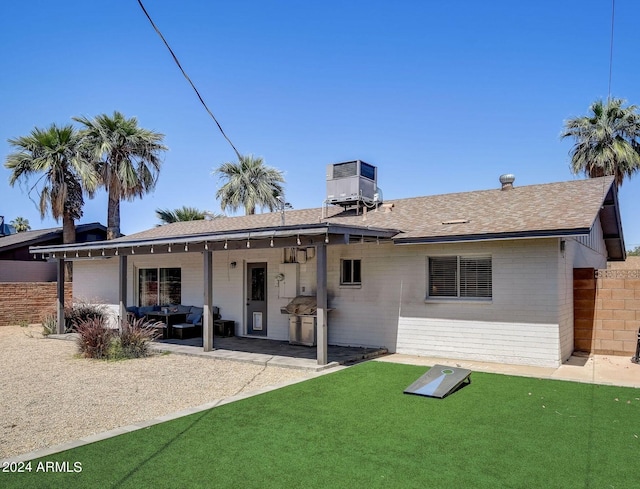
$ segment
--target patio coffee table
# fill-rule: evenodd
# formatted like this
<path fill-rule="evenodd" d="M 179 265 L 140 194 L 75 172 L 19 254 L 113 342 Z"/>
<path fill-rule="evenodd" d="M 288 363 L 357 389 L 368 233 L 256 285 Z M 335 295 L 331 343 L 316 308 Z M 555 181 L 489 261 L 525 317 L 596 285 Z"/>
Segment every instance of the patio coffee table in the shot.
<path fill-rule="evenodd" d="M 147 318 L 159 318 L 158 320 L 165 324 L 167 328 L 167 339 L 172 338 L 172 331 L 171 326 L 182 322 L 186 321 L 187 313 L 181 312 L 171 312 L 155 311 L 146 314 Z"/>

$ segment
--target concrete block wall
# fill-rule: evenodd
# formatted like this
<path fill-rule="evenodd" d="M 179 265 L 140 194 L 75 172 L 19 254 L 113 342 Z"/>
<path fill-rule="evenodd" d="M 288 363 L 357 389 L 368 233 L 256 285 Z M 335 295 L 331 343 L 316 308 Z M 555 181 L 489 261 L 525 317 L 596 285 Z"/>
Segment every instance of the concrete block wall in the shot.
<path fill-rule="evenodd" d="M 576 350 L 598 354 L 621 355 L 631 355 L 635 353 L 638 331 L 640 327 L 640 270 L 612 269 L 608 270 L 574 269 L 574 333 Z"/>
<path fill-rule="evenodd" d="M 11 283 L 0 283 L 0 319 L 0 326 L 15 325 L 37 323 L 41 322 L 43 315 L 49 313 L 54 313 L 56 309 L 57 291 L 57 284 L 53 282 L 15 282 Z M 65 285 L 65 303 L 72 304 L 72 284 L 68 281 Z"/>

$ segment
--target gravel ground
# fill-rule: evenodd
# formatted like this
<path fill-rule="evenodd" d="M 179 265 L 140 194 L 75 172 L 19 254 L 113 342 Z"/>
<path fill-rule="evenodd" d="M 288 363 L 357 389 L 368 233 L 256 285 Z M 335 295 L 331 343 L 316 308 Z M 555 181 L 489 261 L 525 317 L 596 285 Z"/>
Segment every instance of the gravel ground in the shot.
<path fill-rule="evenodd" d="M 156 355 L 150 358 L 111 362 L 84 359 L 76 356 L 77 348 L 75 342 L 42 338 L 40 326 L 10 326 L 0 328 L 0 459 L 43 448 L 137 422 L 147 420 L 219 399 L 269 386 L 310 377 L 310 373 L 287 368 L 267 367 L 236 362 L 179 355 Z"/>

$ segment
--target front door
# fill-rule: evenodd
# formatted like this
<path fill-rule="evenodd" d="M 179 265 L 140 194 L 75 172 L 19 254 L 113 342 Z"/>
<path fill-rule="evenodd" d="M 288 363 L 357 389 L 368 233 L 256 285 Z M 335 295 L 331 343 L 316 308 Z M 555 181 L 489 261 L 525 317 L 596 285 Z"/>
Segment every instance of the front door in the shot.
<path fill-rule="evenodd" d="M 247 308 L 246 312 L 247 320 L 247 334 L 263 336 L 267 335 L 267 263 L 247 263 L 247 287 L 246 296 L 247 300 L 246 304 Z"/>

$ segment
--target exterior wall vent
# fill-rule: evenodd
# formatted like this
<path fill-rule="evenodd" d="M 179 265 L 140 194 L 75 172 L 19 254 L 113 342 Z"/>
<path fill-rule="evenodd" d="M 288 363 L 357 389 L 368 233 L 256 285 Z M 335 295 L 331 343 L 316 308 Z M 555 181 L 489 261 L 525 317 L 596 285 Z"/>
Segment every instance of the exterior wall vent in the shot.
<path fill-rule="evenodd" d="M 377 186 L 377 168 L 374 166 L 360 160 L 331 164 L 327 165 L 327 187 L 326 202 L 329 204 L 340 205 L 346 207 L 359 205 L 362 203 L 366 205 L 372 205 L 380 203 L 382 193 Z"/>

